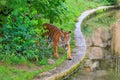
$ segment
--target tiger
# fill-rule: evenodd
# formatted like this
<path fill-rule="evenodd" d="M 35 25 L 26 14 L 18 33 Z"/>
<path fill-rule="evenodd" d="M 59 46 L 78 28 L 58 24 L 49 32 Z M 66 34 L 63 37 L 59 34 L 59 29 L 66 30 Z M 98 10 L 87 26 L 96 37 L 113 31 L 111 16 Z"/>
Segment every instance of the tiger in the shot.
<path fill-rule="evenodd" d="M 50 40 L 53 47 L 53 57 L 58 58 L 58 54 L 57 50 L 58 46 L 62 46 L 63 47 L 64 45 L 67 52 L 67 58 L 68 60 L 72 60 L 71 52 L 70 47 L 70 38 L 71 40 L 70 35 L 71 31 L 69 31 L 67 32 L 62 30 L 58 28 L 52 24 L 48 23 L 44 23 L 42 27 L 43 27 L 44 30 L 46 30 L 45 34 L 44 32 L 42 36 L 45 37 L 43 36 L 48 36 L 48 37 Z"/>

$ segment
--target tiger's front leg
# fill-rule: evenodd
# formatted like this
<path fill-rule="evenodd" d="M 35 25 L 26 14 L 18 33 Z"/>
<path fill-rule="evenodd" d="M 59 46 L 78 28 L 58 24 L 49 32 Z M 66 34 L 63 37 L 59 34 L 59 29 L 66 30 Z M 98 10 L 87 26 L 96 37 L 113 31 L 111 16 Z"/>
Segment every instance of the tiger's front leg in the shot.
<path fill-rule="evenodd" d="M 53 45 L 53 56 L 56 58 L 58 58 L 57 48 L 57 44 L 53 44 L 55 43 L 51 44 Z"/>
<path fill-rule="evenodd" d="M 70 48 L 70 44 L 66 44 L 65 47 L 66 45 L 67 54 L 67 58 L 68 60 L 72 60 L 72 58 Z"/>

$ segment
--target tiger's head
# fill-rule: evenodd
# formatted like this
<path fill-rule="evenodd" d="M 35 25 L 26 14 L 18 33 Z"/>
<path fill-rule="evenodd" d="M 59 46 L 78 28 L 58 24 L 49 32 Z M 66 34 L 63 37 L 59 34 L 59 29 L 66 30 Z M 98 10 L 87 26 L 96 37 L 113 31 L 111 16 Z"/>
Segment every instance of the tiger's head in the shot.
<path fill-rule="evenodd" d="M 71 31 L 67 32 L 65 31 L 61 31 L 61 36 L 59 38 L 59 46 L 63 46 L 64 45 L 69 44 L 71 37 L 70 39 L 70 35 Z"/>

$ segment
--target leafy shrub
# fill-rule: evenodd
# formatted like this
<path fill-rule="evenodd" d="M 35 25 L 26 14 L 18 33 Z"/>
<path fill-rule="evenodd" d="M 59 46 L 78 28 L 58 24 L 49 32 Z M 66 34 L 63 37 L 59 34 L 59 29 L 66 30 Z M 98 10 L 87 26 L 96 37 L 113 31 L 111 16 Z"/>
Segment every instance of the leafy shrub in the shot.
<path fill-rule="evenodd" d="M 33 16 L 37 15 L 37 12 L 34 8 L 33 10 L 29 9 L 30 8 L 26 6 L 23 6 L 19 7 L 15 8 L 17 9 L 12 8 L 14 9 L 6 16 L 6 22 L 3 22 L 1 29 L 0 28 L 2 36 L 0 38 L 0 54 L 9 55 L 16 55 L 18 57 L 23 56 L 27 59 L 32 60 L 39 60 L 45 57 L 46 55 L 51 54 L 51 50 L 48 48 L 46 43 L 42 37 L 41 39 L 41 34 L 44 32 L 42 28 L 41 27 L 37 27 L 38 23 L 38 20 Z M 37 46 L 36 43 L 36 42 L 38 42 Z M 17 58 L 15 57 L 13 58 L 16 58 L 17 61 Z M 12 60 L 14 61 L 16 60 Z"/>
<path fill-rule="evenodd" d="M 44 62 L 44 60 L 41 60 L 46 56 L 48 56 L 52 53 L 51 48 L 52 47 L 48 47 L 45 41 L 45 39 L 41 38 L 41 33 L 42 35 L 44 31 L 41 26 L 45 21 L 46 23 L 45 19 L 51 23 L 55 22 L 61 22 L 62 18 L 61 19 L 61 15 L 64 15 L 66 9 L 65 4 L 64 5 L 65 0 L 55 0 L 57 1 L 51 0 L 11 0 L 1 0 L 0 3 L 0 8 L 1 6 L 0 13 L 0 17 L 2 17 L 0 20 L 0 55 L 5 55 L 7 59 L 7 57 L 9 57 L 13 55 L 17 56 L 12 59 L 13 62 L 17 62 L 13 59 L 20 59 L 18 58 L 22 56 L 26 59 L 33 60 L 40 60 Z M 1 61 L 2 59 L 2 57 L 0 57 Z M 7 55 L 9 56 L 6 56 Z"/>

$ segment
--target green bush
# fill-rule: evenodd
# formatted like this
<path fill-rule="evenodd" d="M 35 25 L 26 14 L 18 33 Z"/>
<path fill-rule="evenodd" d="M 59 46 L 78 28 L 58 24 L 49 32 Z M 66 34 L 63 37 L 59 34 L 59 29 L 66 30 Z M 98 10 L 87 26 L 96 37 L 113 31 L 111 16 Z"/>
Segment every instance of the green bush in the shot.
<path fill-rule="evenodd" d="M 24 4 L 22 2 L 20 6 L 20 4 L 14 8 L 14 7 L 11 6 L 7 9 L 12 9 L 12 11 L 5 16 L 5 14 L 0 15 L 6 18 L 2 22 L 2 27 L 0 29 L 1 33 L 0 34 L 1 34 L 0 41 L 1 45 L 0 43 L 0 54 L 3 55 L 17 55 L 15 56 L 20 57 L 22 56 L 27 59 L 30 60 L 37 60 L 37 61 L 42 59 L 46 56 L 47 56 L 52 53 L 50 48 L 47 45 L 44 39 L 42 38 L 41 37 L 41 33 L 42 35 L 44 31 L 40 25 L 39 26 L 38 28 L 38 19 L 34 17 L 36 16 L 35 15 L 39 14 L 38 13 L 36 9 L 30 9 L 27 4 L 28 3 Z M 13 58 L 17 60 L 17 58 L 15 57 Z M 16 61 L 14 60 L 10 60 L 14 62 Z M 7 2 L 6 5 L 7 7 Z M 38 44 L 35 43 L 37 42 Z"/>
<path fill-rule="evenodd" d="M 65 4 L 65 0 L 41 0 L 37 1 L 33 0 L 30 0 L 30 6 L 34 6 L 34 7 L 38 12 L 39 13 L 42 15 L 40 16 L 44 18 L 47 19 L 45 18 L 49 19 L 50 23 L 56 22 L 60 22 L 61 24 L 62 20 L 61 15 L 63 14 L 65 17 L 65 13 L 67 9 L 67 8 Z"/>

